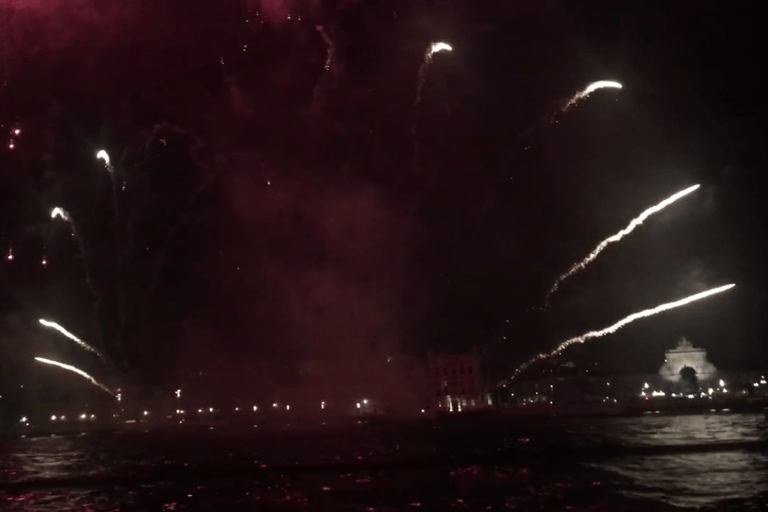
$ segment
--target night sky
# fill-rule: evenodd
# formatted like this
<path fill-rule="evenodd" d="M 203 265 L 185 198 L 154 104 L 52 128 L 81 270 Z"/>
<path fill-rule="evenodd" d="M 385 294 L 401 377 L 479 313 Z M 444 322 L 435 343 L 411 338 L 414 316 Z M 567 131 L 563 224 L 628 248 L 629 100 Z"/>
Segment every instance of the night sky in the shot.
<path fill-rule="evenodd" d="M 708 351 L 710 360 L 721 369 L 761 367 L 766 359 L 768 267 L 764 256 L 762 186 L 766 163 L 762 11 L 756 3 L 696 2 L 430 1 L 0 0 L 0 143 L 0 387 L 32 376 L 33 356 L 44 355 L 97 368 L 75 347 L 36 321 L 50 318 L 106 352 L 119 370 L 149 382 L 167 382 L 181 373 L 228 363 L 244 365 L 276 359 L 347 358 L 488 348 L 497 377 L 570 336 L 606 326 L 631 313 L 731 282 L 738 286 L 725 294 L 646 320 L 567 352 L 570 358 L 624 372 L 655 372 L 681 335 Z M 537 310 L 557 276 L 651 205 L 697 182 L 702 188 L 655 216 L 560 287 L 547 310 Z M 573 94 L 595 80 L 619 80 L 624 89 L 603 89 L 543 124 Z M 419 68 L 431 41 L 445 41 L 454 49 L 433 56 L 415 117 L 414 106 Z M 65 221 L 49 219 L 54 205 L 69 211 L 84 249 L 93 287 L 86 284 L 79 244 Z M 321 24 L 335 46 L 329 70 L 323 69 L 328 49 L 316 26 Z M 107 149 L 115 169 L 113 179 L 95 154 Z"/>

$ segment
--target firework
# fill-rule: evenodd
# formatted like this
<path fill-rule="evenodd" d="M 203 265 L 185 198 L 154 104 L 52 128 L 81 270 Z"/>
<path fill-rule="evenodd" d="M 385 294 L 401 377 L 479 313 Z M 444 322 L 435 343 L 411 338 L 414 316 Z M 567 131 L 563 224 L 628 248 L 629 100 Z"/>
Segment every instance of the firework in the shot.
<path fill-rule="evenodd" d="M 110 162 L 110 158 L 108 154 L 105 150 L 101 150 L 97 152 L 96 158 L 100 160 L 103 160 L 107 168 L 111 173 L 112 169 Z"/>
<path fill-rule="evenodd" d="M 623 87 L 620 83 L 613 81 L 598 81 L 590 84 L 588 87 L 572 96 L 566 104 L 561 110 L 563 113 L 578 103 L 582 99 L 587 97 L 596 90 L 604 88 L 613 88 L 620 89 Z"/>
<path fill-rule="evenodd" d="M 561 107 L 548 111 L 545 116 L 525 130 L 517 134 L 506 156 L 499 164 L 499 172 L 497 180 L 500 181 L 505 178 L 514 158 L 521 146 L 526 150 L 530 148 L 530 142 L 538 132 L 556 121 L 557 115 L 566 112 L 580 100 L 587 97 L 593 92 L 598 89 L 605 88 L 614 88 L 621 89 L 622 85 L 618 82 L 602 80 L 592 83 L 583 90 L 576 93 Z M 479 211 L 478 222 L 481 222 L 494 205 L 497 198 L 499 187 L 489 187 L 489 197 L 484 202 L 482 207 Z M 562 100 L 558 104 L 563 105 Z"/>
<path fill-rule="evenodd" d="M 419 107 L 421 100 L 423 87 L 426 81 L 428 70 L 434 54 L 443 51 L 452 51 L 452 47 L 446 43 L 440 42 L 432 42 L 425 52 L 423 62 L 419 68 L 418 75 L 417 89 L 415 99 L 413 104 L 414 114 L 411 132 L 414 148 L 414 157 L 417 161 L 419 150 L 416 134 L 418 119 Z"/>
<path fill-rule="evenodd" d="M 452 51 L 452 47 L 445 43 L 441 42 L 437 42 L 431 44 L 427 52 L 427 58 L 431 58 L 433 54 L 442 51 Z"/>
<path fill-rule="evenodd" d="M 51 214 L 51 219 L 55 219 L 59 217 L 66 221 L 71 222 L 71 219 L 68 213 L 63 209 L 59 207 L 56 207 L 52 209 Z"/>
<path fill-rule="evenodd" d="M 325 28 L 321 24 L 315 27 L 320 34 L 327 48 L 326 59 L 324 65 L 324 70 L 329 73 L 321 74 L 314 90 L 312 105 L 313 111 L 318 111 L 320 107 L 324 91 L 334 86 L 336 75 L 336 71 L 333 63 L 335 52 L 335 47 L 333 41 Z"/>
<path fill-rule="evenodd" d="M 109 155 L 104 149 L 97 152 L 96 158 L 104 162 L 110 174 L 112 189 L 113 215 L 113 230 L 115 241 L 119 246 L 119 207 L 117 195 L 117 184 L 115 176 L 114 168 L 111 164 Z M 118 308 L 120 319 L 121 331 L 124 324 L 124 288 L 122 274 L 122 261 L 118 257 L 117 273 L 118 295 Z M 123 191 L 125 188 L 125 183 L 123 183 Z"/>
<path fill-rule="evenodd" d="M 420 102 L 422 89 L 426 79 L 428 69 L 434 54 L 443 51 L 452 51 L 452 47 L 446 43 L 438 42 L 432 42 L 425 52 L 424 57 L 424 61 L 419 68 L 417 90 L 416 97 L 414 103 L 414 108 L 416 108 Z"/>
<path fill-rule="evenodd" d="M 324 68 L 326 71 L 330 71 L 333 57 L 335 49 L 334 44 L 322 25 L 317 25 L 316 29 L 322 37 L 327 47 L 326 62 L 325 60 Z"/>
<path fill-rule="evenodd" d="M 575 273 L 583 269 L 592 261 L 610 244 L 619 241 L 629 234 L 649 217 L 665 208 L 683 197 L 697 190 L 701 186 L 698 184 L 678 192 L 654 206 L 644 211 L 641 215 L 634 219 L 623 229 L 617 233 L 601 242 L 590 254 L 581 261 L 573 266 L 565 273 L 558 278 L 545 298 L 545 303 L 548 303 L 549 298 L 558 288 L 560 283 Z"/>
<path fill-rule="evenodd" d="M 590 339 L 604 336 L 615 332 L 636 320 L 654 315 L 665 311 L 683 306 L 710 296 L 733 288 L 736 284 L 729 284 L 690 296 L 686 298 L 673 302 L 661 305 L 636 313 L 630 315 L 610 326 L 600 330 L 588 332 L 582 335 L 566 340 L 559 345 L 552 351 L 548 353 L 542 353 L 537 355 L 517 368 L 513 374 L 513 378 L 523 371 L 534 362 L 552 357 L 558 355 L 573 344 L 582 343 Z"/>
<path fill-rule="evenodd" d="M 104 361 L 106 361 L 105 357 L 96 349 L 90 345 L 80 339 L 56 323 L 42 319 L 39 319 L 39 323 L 46 327 L 54 329 L 58 331 L 66 337 L 70 339 L 85 349 L 95 354 Z"/>
<path fill-rule="evenodd" d="M 57 366 L 61 368 L 75 373 L 89 380 L 93 384 L 97 386 L 109 394 L 115 397 L 115 392 L 114 392 L 104 385 L 99 382 L 93 377 L 87 373 L 73 366 L 63 363 L 47 359 L 40 357 L 35 357 L 35 360 L 42 363 L 50 365 Z"/>
<path fill-rule="evenodd" d="M 74 222 L 67 211 L 60 207 L 54 207 L 51 212 L 51 219 L 61 218 L 70 224 L 72 235 L 78 243 L 82 262 L 85 281 L 91 292 L 98 301 L 99 295 L 93 284 L 82 238 L 79 235 Z"/>

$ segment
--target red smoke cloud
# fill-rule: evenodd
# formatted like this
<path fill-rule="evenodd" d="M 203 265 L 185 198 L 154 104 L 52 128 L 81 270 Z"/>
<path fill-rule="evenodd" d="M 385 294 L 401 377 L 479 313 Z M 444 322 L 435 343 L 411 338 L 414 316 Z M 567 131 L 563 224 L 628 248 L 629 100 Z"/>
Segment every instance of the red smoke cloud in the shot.
<path fill-rule="evenodd" d="M 308 6 L 313 9 L 320 6 L 322 0 L 247 0 L 250 8 L 265 13 L 271 20 L 275 21 L 286 20 L 292 9 L 297 9 L 306 10 Z M 338 2 L 341 6 L 358 2 L 359 0 L 342 0 Z"/>
<path fill-rule="evenodd" d="M 293 350 L 305 357 L 315 358 L 368 353 L 392 354 L 398 352 L 403 330 L 401 305 L 403 301 L 406 266 L 410 246 L 404 223 L 396 217 L 376 187 L 363 185 L 354 186 L 322 185 L 274 178 L 267 183 L 268 179 L 244 174 L 235 175 L 230 183 L 231 202 L 244 222 L 254 252 L 245 259 L 254 262 L 249 271 L 267 292 L 276 318 L 281 318 L 280 337 L 289 340 Z"/>

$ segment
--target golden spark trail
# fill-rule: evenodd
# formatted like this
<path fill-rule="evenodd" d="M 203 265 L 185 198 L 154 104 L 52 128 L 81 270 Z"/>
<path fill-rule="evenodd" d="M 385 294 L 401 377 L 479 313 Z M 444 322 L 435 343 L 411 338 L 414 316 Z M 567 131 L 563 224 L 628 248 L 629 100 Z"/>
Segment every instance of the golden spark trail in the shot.
<path fill-rule="evenodd" d="M 80 339 L 56 323 L 42 319 L 39 319 L 39 323 L 46 327 L 48 327 L 56 330 L 82 347 L 91 352 L 95 354 L 104 361 L 106 362 L 105 357 L 96 349 Z"/>
<path fill-rule="evenodd" d="M 534 362 L 552 357 L 559 354 L 572 345 L 578 343 L 583 343 L 590 339 L 604 336 L 615 332 L 630 323 L 636 320 L 654 315 L 665 311 L 683 306 L 710 296 L 733 288 L 736 284 L 729 284 L 690 296 L 680 300 L 662 305 L 636 313 L 630 315 L 610 326 L 600 330 L 588 332 L 582 335 L 567 340 L 558 345 L 552 352 L 539 354 L 520 366 L 514 371 L 513 378 L 523 371 Z"/>
<path fill-rule="evenodd" d="M 583 269 L 601 253 L 609 244 L 620 241 L 624 237 L 629 234 L 649 217 L 670 205 L 676 201 L 698 189 L 701 185 L 697 184 L 675 194 L 654 206 L 644 211 L 641 215 L 634 219 L 623 229 L 614 235 L 601 242 L 588 256 L 578 263 L 573 266 L 558 278 L 545 298 L 545 304 L 548 304 L 549 298 L 558 288 L 560 283 L 575 273 Z"/>
<path fill-rule="evenodd" d="M 35 357 L 36 361 L 51 365 L 56 366 L 75 373 L 87 379 L 92 383 L 111 395 L 115 397 L 115 393 L 104 385 L 98 382 L 95 378 L 83 371 L 73 366 L 55 361 L 47 359 L 40 357 Z"/>

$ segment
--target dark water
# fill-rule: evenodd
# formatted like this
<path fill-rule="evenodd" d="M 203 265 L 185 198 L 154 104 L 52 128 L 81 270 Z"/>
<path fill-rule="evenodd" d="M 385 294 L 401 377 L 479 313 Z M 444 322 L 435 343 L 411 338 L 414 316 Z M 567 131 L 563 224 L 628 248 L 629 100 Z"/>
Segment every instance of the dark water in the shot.
<path fill-rule="evenodd" d="M 479 420 L 448 424 L 390 425 L 359 425 L 298 431 L 294 426 L 279 432 L 250 429 L 205 428 L 170 431 L 143 431 L 0 439 L 0 509 L 25 511 L 190 510 L 503 510 L 674 510 L 678 507 L 718 510 L 765 510 L 768 505 L 768 438 L 766 414 L 718 414 L 679 416 L 648 415 L 638 418 L 614 418 L 525 422 L 507 419 Z"/>

